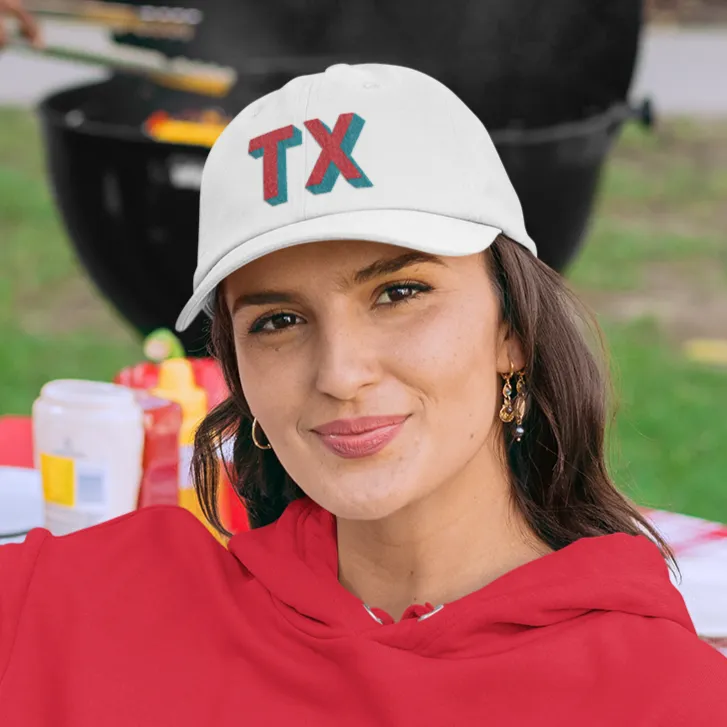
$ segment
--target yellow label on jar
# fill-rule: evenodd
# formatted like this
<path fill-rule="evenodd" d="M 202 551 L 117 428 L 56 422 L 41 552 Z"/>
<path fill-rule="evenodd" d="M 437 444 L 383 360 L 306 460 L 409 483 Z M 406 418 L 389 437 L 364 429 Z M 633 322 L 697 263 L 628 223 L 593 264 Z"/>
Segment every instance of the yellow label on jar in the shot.
<path fill-rule="evenodd" d="M 42 483 L 46 502 L 71 507 L 75 506 L 75 481 L 74 462 L 72 458 L 44 454 L 40 454 Z"/>

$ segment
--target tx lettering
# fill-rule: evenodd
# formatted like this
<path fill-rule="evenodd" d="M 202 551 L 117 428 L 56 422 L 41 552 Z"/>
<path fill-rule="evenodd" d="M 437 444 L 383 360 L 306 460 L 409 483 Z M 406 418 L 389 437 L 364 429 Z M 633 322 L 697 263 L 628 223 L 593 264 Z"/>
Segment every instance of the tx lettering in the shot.
<path fill-rule="evenodd" d="M 352 153 L 365 122 L 363 118 L 353 112 L 339 115 L 332 132 L 320 119 L 305 121 L 304 125 L 321 149 L 318 159 L 305 186 L 313 194 L 329 193 L 341 173 L 348 183 L 357 188 L 372 187 L 372 183 L 352 157 Z M 272 205 L 277 205 L 288 201 L 286 154 L 288 149 L 302 144 L 302 133 L 296 126 L 290 125 L 251 139 L 248 153 L 255 158 L 263 158 L 263 188 L 265 201 Z"/>

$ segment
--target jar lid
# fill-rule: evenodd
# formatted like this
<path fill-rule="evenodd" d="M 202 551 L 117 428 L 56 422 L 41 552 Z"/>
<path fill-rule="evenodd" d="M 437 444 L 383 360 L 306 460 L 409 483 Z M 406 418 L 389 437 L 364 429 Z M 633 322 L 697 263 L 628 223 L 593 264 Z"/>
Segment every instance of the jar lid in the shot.
<path fill-rule="evenodd" d="M 135 404 L 134 392 L 125 386 L 105 382 L 70 379 L 60 379 L 46 383 L 41 390 L 41 396 L 68 405 L 75 405 L 104 408 Z"/>
<path fill-rule="evenodd" d="M 36 527 L 44 527 L 45 523 L 44 498 L 40 472 L 36 469 L 0 466 L 0 539 L 23 535 Z"/>

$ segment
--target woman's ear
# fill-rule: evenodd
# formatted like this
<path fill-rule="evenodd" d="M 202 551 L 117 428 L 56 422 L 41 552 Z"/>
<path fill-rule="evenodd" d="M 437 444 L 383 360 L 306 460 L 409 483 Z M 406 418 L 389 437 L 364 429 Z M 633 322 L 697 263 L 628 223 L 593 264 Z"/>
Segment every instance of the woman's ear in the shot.
<path fill-rule="evenodd" d="M 507 325 L 503 323 L 501 327 L 498 339 L 497 364 L 497 369 L 498 373 L 505 374 L 515 371 L 520 371 L 525 367 L 526 363 L 522 345 L 519 339 L 512 333 Z"/>

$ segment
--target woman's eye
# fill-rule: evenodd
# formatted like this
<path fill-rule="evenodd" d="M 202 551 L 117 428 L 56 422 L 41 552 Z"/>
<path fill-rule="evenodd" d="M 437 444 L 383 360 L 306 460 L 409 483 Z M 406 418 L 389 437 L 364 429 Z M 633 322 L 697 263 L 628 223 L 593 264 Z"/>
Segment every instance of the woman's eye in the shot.
<path fill-rule="evenodd" d="M 397 284 L 386 288 L 377 298 L 376 304 L 383 305 L 388 305 L 398 303 L 415 297 L 419 294 L 432 289 L 427 286 L 420 284 Z"/>
<path fill-rule="evenodd" d="M 266 332 L 273 332 L 282 330 L 294 326 L 301 318 L 293 313 L 278 313 L 276 314 L 267 316 L 256 321 L 251 328 L 251 333 Z"/>

